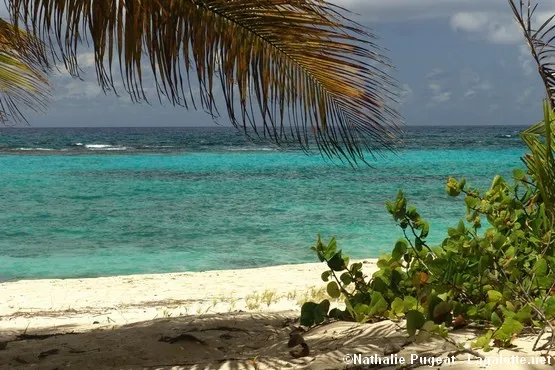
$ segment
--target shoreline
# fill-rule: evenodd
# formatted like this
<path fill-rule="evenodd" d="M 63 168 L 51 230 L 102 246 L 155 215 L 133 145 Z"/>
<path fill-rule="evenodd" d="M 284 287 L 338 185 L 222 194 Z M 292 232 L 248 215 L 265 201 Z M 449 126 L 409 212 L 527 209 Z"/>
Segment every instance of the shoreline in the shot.
<path fill-rule="evenodd" d="M 97 278 L 24 280 L 0 284 L 0 343 L 0 369 L 28 368 L 117 369 L 193 369 L 208 368 L 235 369 L 346 369 L 355 355 L 383 357 L 387 350 L 408 361 L 416 355 L 423 359 L 452 358 L 458 353 L 455 363 L 445 363 L 436 367 L 457 370 L 482 367 L 483 363 L 459 350 L 484 333 L 468 327 L 451 333 L 448 341 L 439 337 L 431 337 L 423 341 L 408 342 L 404 321 L 396 322 L 388 320 L 367 324 L 339 321 L 313 327 L 302 334 L 311 349 L 309 353 L 296 358 L 300 346 L 288 347 L 292 335 L 297 329 L 302 301 L 329 299 L 325 291 L 326 283 L 321 280 L 321 273 L 327 269 L 324 263 L 309 263 L 245 269 L 197 272 L 129 275 Z M 526 361 L 534 361 L 542 355 L 531 350 L 536 337 L 532 335 L 515 339 L 515 348 L 499 350 L 495 355 L 508 359 L 516 353 Z M 369 276 L 377 270 L 376 259 L 363 259 L 363 272 Z M 526 369 L 526 365 L 491 364 L 490 369 Z M 487 360 L 492 356 L 480 350 L 476 352 Z M 341 302 L 332 299 L 332 306 L 341 307 Z M 429 368 L 429 364 L 421 362 L 420 367 Z M 398 366 L 386 366 L 393 370 Z"/>
<path fill-rule="evenodd" d="M 280 263 L 250 267 L 241 267 L 220 269 L 188 270 L 182 270 L 155 272 L 148 272 L 126 273 L 111 275 L 74 276 L 70 276 L 54 277 L 50 276 L 40 277 L 12 277 L 2 280 L 2 275 L 0 275 L 0 286 L 3 284 L 24 282 L 25 281 L 40 281 L 79 280 L 100 279 L 122 277 L 133 277 L 150 276 L 155 277 L 165 275 L 172 275 L 195 274 L 214 272 L 237 271 L 245 271 L 292 266 L 316 265 L 320 264 L 315 254 L 312 262 L 301 262 Z M 350 258 L 351 262 L 376 261 L 380 258 L 378 257 Z M 388 252 L 381 252 L 376 254 L 390 253 Z"/>
<path fill-rule="evenodd" d="M 69 330 L 79 331 L 124 325 L 161 318 L 239 312 L 276 312 L 299 311 L 303 301 L 326 298 L 325 284 L 320 277 L 326 267 L 324 263 L 305 263 L 246 269 L 218 270 L 199 272 L 148 274 L 87 278 L 23 280 L 0 283 L 0 335 L 9 338 L 22 332 Z M 364 259 L 364 270 L 367 275 L 375 273 L 377 259 Z"/>

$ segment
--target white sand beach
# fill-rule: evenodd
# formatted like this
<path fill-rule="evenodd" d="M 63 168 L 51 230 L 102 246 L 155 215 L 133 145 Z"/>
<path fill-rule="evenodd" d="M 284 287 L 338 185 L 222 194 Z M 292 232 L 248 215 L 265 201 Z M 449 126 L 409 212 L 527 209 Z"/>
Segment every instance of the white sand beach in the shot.
<path fill-rule="evenodd" d="M 457 358 L 457 362 L 444 364 L 450 368 L 480 368 L 482 364 L 473 360 L 475 356 L 460 350 L 456 343 L 468 343 L 477 333 L 467 329 L 453 334 L 448 339 L 429 338 L 419 343 L 409 343 L 402 322 L 387 321 L 365 324 L 337 322 L 313 328 L 302 335 L 309 348 L 308 356 L 296 358 L 302 348 L 288 348 L 289 335 L 299 325 L 297 321 L 302 301 L 323 299 L 324 283 L 319 279 L 325 265 L 317 264 L 290 265 L 253 269 L 57 280 L 27 280 L 0 284 L 0 369 L 20 368 L 131 369 L 274 369 L 288 368 L 327 369 L 360 368 L 344 357 L 350 355 L 377 356 L 381 358 L 387 354 L 410 361 L 411 356 L 419 355 L 419 359 Z M 517 341 L 515 351 L 490 352 L 486 356 L 524 356 L 527 365 L 511 365 L 511 368 L 542 369 L 549 365 L 530 365 L 540 354 L 532 354 L 530 349 L 535 338 L 531 336 Z M 364 271 L 369 274 L 376 270 L 376 260 L 365 260 Z M 507 364 L 492 364 L 491 369 L 507 368 Z"/>
<path fill-rule="evenodd" d="M 30 331 L 46 328 L 60 327 L 81 329 L 118 326 L 153 319 L 193 315 L 201 315 L 239 311 L 275 312 L 301 309 L 299 303 L 315 294 L 323 297 L 325 285 L 319 277 L 326 268 L 325 264 L 311 263 L 250 269 L 120 276 L 79 279 L 59 279 L 25 280 L 0 284 L 0 329 L 3 336 L 18 333 L 26 328 Z M 376 260 L 367 260 L 365 264 L 367 274 L 374 273 Z"/>

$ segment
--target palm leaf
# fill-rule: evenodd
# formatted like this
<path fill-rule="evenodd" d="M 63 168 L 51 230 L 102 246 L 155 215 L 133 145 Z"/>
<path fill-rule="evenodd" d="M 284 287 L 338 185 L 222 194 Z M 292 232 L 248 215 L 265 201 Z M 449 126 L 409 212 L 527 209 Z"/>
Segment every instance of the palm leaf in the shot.
<path fill-rule="evenodd" d="M 532 57 L 537 64 L 538 70 L 544 84 L 551 107 L 555 107 L 555 42 L 555 15 L 549 18 L 543 23 L 536 27 L 533 21 L 538 5 L 537 3 L 530 0 L 520 0 L 517 5 L 514 0 L 508 0 L 517 22 L 523 32 L 526 41 L 529 47 Z"/>
<path fill-rule="evenodd" d="M 326 155 L 346 159 L 351 162 L 364 159 L 365 151 L 390 148 L 398 132 L 399 115 L 392 107 L 395 96 L 395 84 L 386 72 L 390 65 L 367 30 L 346 18 L 344 10 L 323 0 L 7 0 L 14 22 L 22 22 L 37 35 L 48 41 L 51 48 L 73 74 L 78 74 L 77 55 L 80 43 L 86 39 L 92 39 L 98 80 L 103 90 L 116 89 L 113 72 L 119 70 L 124 87 L 134 101 L 146 100 L 143 85 L 145 81 L 143 67 L 145 60 L 155 77 L 155 83 L 159 98 L 168 100 L 173 104 L 196 108 L 198 103 L 213 116 L 218 116 L 218 107 L 214 97 L 219 87 L 222 91 L 228 116 L 233 124 L 245 132 L 264 136 L 279 144 L 294 141 L 307 150 L 313 138 L 318 148 Z M 195 92 L 191 78 L 198 82 L 199 92 Z"/>
<path fill-rule="evenodd" d="M 522 30 L 533 59 L 536 63 L 546 91 L 547 99 L 544 105 L 544 119 L 538 123 L 523 131 L 520 135 L 531 152 L 522 159 L 524 163 L 535 180 L 540 194 L 547 211 L 551 217 L 555 217 L 555 135 L 554 124 L 555 114 L 554 110 L 555 104 L 555 20 L 555 15 L 550 17 L 538 27 L 534 26 L 533 21 L 538 4 L 530 0 L 520 1 L 518 7 L 513 0 L 508 0 L 517 22 Z"/>
<path fill-rule="evenodd" d="M 545 203 L 546 209 L 552 217 L 555 217 L 555 156 L 554 158 L 555 143 L 555 114 L 547 101 L 544 105 L 544 120 L 532 126 L 521 133 L 521 137 L 531 152 L 524 157 L 523 161 L 536 181 L 543 203 Z"/>
<path fill-rule="evenodd" d="M 10 121 L 14 122 L 26 120 L 19 107 L 23 106 L 35 110 L 44 110 L 48 101 L 49 85 L 45 75 L 48 70 L 48 61 L 46 57 L 44 45 L 40 41 L 15 27 L 0 18 L 0 120 L 4 123 Z"/>

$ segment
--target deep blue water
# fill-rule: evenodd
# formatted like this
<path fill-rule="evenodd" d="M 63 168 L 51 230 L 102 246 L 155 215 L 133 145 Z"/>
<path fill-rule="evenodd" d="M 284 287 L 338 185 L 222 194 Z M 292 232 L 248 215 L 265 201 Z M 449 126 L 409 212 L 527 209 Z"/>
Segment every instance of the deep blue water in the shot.
<path fill-rule="evenodd" d="M 375 257 L 389 250 L 401 234 L 384 208 L 384 201 L 394 198 L 399 188 L 403 188 L 409 199 L 432 224 L 431 240 L 439 243 L 445 236 L 446 227 L 454 224 L 466 214 L 463 200 L 449 198 L 444 191 L 447 176 L 464 177 L 473 184 L 485 189 L 497 172 L 510 178 L 512 168 L 523 167 L 519 159 L 525 151 L 515 127 L 468 127 L 464 128 L 408 127 L 403 146 L 373 162 L 373 168 L 354 169 L 329 162 L 320 157 L 293 150 L 280 150 L 264 142 L 249 142 L 234 130 L 221 128 L 0 129 L 0 280 L 52 277 L 77 277 L 239 268 L 317 261 L 308 248 L 320 232 L 325 239 L 335 234 L 341 247 L 352 257 Z"/>

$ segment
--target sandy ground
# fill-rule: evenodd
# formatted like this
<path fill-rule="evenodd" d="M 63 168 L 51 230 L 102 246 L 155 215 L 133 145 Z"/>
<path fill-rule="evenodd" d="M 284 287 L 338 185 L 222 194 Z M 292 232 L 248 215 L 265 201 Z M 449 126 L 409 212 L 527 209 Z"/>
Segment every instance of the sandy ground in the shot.
<path fill-rule="evenodd" d="M 485 362 L 478 362 L 475 354 L 459 350 L 477 335 L 469 329 L 451 334 L 448 339 L 428 338 L 418 343 L 408 342 L 402 323 L 387 321 L 365 325 L 341 322 L 324 325 L 300 333 L 309 351 L 300 358 L 296 357 L 304 351 L 301 346 L 289 348 L 291 338 L 298 339 L 297 332 L 300 305 L 304 300 L 322 300 L 324 283 L 319 280 L 324 264 L 302 264 L 253 269 L 170 274 L 123 276 L 109 278 L 23 281 L 0 284 L 0 369 L 202 369 L 297 369 L 390 368 L 391 361 L 413 368 L 421 362 L 424 367 L 439 368 L 439 358 L 446 362 L 443 367 L 454 369 L 480 368 L 501 369 L 550 369 L 549 365 L 531 363 L 552 361 L 531 352 L 533 337 L 519 339 L 513 351 L 487 352 Z M 364 263 L 364 271 L 370 275 L 376 268 L 374 259 Z M 359 359 L 362 366 L 352 364 Z"/>
<path fill-rule="evenodd" d="M 277 312 L 281 311 L 298 310 L 303 301 L 324 297 L 325 286 L 320 277 L 326 267 L 323 263 L 288 265 L 254 269 L 121 276 L 83 279 L 64 279 L 26 280 L 0 284 L 0 336 L 15 335 L 26 329 L 31 332 L 38 329 L 59 327 L 81 329 L 118 326 L 152 319 L 194 315 L 198 316 L 213 313 L 228 313 L 236 311 Z M 367 260 L 364 266 L 368 275 L 376 270 L 375 260 Z"/>

